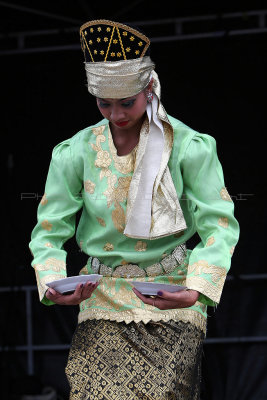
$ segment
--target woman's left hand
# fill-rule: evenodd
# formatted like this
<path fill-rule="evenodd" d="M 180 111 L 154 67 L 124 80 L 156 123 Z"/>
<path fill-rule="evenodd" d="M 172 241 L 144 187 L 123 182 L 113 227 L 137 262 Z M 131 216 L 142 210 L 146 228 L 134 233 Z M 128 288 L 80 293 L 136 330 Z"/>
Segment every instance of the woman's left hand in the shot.
<path fill-rule="evenodd" d="M 153 306 L 161 310 L 183 308 L 189 307 L 194 305 L 198 299 L 199 295 L 199 292 L 191 289 L 173 293 L 165 291 L 160 291 L 157 296 L 153 298 L 145 296 L 138 291 L 134 287 L 133 289 L 134 293 L 145 303 Z"/>

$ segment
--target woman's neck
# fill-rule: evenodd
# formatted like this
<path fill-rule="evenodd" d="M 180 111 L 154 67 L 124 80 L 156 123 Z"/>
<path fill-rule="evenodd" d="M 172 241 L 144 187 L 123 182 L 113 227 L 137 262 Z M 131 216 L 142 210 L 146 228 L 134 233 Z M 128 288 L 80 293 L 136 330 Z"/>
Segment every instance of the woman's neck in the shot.
<path fill-rule="evenodd" d="M 139 123 L 132 128 L 131 129 L 127 129 L 119 128 L 112 124 L 110 124 L 110 128 L 113 140 L 114 146 L 116 147 L 118 156 L 121 156 L 129 154 L 136 146 L 138 144 L 140 135 L 140 131 L 143 123 L 143 118 Z"/>

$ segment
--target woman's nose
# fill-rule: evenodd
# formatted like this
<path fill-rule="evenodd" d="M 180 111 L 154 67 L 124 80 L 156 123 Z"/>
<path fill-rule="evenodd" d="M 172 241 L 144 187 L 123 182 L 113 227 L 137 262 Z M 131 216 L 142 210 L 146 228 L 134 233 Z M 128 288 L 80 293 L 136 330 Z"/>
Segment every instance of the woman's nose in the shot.
<path fill-rule="evenodd" d="M 122 107 L 118 107 L 114 105 L 115 106 L 112 106 L 111 110 L 110 117 L 112 120 L 117 121 L 123 118 L 124 116 L 124 111 L 120 108 Z"/>

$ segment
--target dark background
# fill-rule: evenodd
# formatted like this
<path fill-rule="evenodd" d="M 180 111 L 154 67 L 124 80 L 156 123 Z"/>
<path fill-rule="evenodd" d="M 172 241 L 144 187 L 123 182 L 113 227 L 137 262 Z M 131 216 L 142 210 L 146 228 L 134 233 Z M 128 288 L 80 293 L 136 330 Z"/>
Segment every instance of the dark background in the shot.
<path fill-rule="evenodd" d="M 90 2 L 85 0 L 73 1 L 13 1 L 25 9 L 11 8 L 14 3 L 0 2 L 0 53 L 2 106 L 1 111 L 2 230 L 1 307 L 0 315 L 1 327 L 0 370 L 2 399 L 17 399 L 19 394 L 40 393 L 43 387 L 50 386 L 55 388 L 59 398 L 68 399 L 68 386 L 63 372 L 68 353 L 67 348 L 51 350 L 51 345 L 69 345 L 76 323 L 78 309 L 74 307 L 47 307 L 39 303 L 37 292 L 32 290 L 33 345 L 50 345 L 48 350 L 36 350 L 33 355 L 34 367 L 33 376 L 28 375 L 27 354 L 24 347 L 27 343 L 27 313 L 24 291 L 15 289 L 36 284 L 28 247 L 31 231 L 36 222 L 36 209 L 42 195 L 52 149 L 58 143 L 101 118 L 93 99 L 87 92 L 82 52 L 78 49 L 28 53 L 11 51 L 17 48 L 11 33 L 55 28 L 59 33 L 47 38 L 40 36 L 31 38 L 27 44 L 30 48 L 51 45 L 79 44 L 79 25 L 91 19 L 104 18 L 127 22 L 216 14 L 218 18 L 210 25 L 197 27 L 198 32 L 223 31 L 222 36 L 199 39 L 153 42 L 153 37 L 174 35 L 170 24 L 141 28 L 152 39 L 151 54 L 162 84 L 162 101 L 168 113 L 200 132 L 215 136 L 218 154 L 224 170 L 226 186 L 236 205 L 236 216 L 240 224 L 241 234 L 220 304 L 216 310 L 209 310 L 207 339 L 203 354 L 203 400 L 267 400 L 267 363 L 266 264 L 264 259 L 266 216 L 266 179 L 264 175 L 266 160 L 266 102 L 267 32 L 232 36 L 228 30 L 253 26 L 254 20 L 245 14 L 251 10 L 267 10 L 266 1 L 165 1 L 156 5 L 151 1 Z M 74 275 L 83 265 L 85 259 L 72 239 L 65 248 L 69 251 L 68 275 Z M 228 27 L 221 14 L 229 12 L 244 12 L 244 20 Z M 63 29 L 78 28 L 67 36 Z M 187 33 L 192 33 L 196 28 L 187 24 Z M 48 14 L 39 16 L 33 9 Z"/>

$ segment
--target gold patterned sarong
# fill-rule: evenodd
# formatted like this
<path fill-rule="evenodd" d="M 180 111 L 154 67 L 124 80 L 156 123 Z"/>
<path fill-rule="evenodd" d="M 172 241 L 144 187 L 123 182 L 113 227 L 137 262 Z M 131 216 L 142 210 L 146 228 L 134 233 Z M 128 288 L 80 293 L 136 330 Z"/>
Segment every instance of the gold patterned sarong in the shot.
<path fill-rule="evenodd" d="M 200 392 L 201 360 L 204 332 L 190 323 L 171 321 L 167 322 L 133 323 L 129 324 L 103 320 L 86 320 L 78 325 L 74 335 L 66 369 L 66 373 L 71 388 L 70 393 L 70 400 L 92 400 L 165 400 L 169 399 L 176 400 L 199 400 Z"/>

